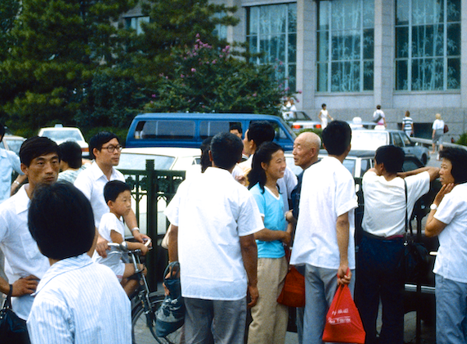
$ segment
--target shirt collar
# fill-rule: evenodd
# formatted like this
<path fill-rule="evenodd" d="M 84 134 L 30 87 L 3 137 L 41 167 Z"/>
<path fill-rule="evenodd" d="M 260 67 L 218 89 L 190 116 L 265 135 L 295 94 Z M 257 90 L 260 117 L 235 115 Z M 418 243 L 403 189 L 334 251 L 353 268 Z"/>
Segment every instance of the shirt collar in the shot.
<path fill-rule="evenodd" d="M 0 149 L 0 157 L 7 157 L 7 154 L 5 149 L 1 148 Z"/>
<path fill-rule="evenodd" d="M 97 180 L 103 177 L 107 180 L 107 177 L 106 177 L 101 169 L 95 161 L 91 164 L 91 167 L 90 167 L 94 180 Z M 112 167 L 111 178 L 111 180 L 113 179 L 112 177 L 115 177 L 116 173 L 116 171 L 114 167 Z"/>
<path fill-rule="evenodd" d="M 28 210 L 30 201 L 30 199 L 25 189 L 29 187 L 29 183 L 21 187 L 15 196 L 16 196 L 16 202 L 15 200 L 16 208 L 16 213 L 17 215 L 23 212 Z"/>
<path fill-rule="evenodd" d="M 52 280 L 56 277 L 67 272 L 83 268 L 93 263 L 93 262 L 87 253 L 80 254 L 82 255 L 67 258 L 59 261 L 53 264 L 47 271 L 39 283 L 35 293 L 31 295 L 35 296 L 38 293 Z"/>

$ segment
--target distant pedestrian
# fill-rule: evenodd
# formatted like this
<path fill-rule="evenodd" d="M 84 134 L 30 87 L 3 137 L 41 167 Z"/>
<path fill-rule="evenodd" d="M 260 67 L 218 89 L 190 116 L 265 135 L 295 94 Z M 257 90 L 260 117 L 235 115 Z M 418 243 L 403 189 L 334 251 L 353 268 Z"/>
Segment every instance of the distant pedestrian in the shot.
<path fill-rule="evenodd" d="M 387 125 L 384 112 L 381 109 L 381 105 L 377 105 L 376 108 L 376 110 L 373 115 L 373 122 L 375 122 L 379 127 L 386 128 L 387 126 Z"/>
<path fill-rule="evenodd" d="M 318 115 L 319 118 L 321 122 L 321 126 L 323 130 L 325 129 L 328 123 L 328 118 L 331 122 L 333 119 L 329 114 L 327 109 L 327 105 L 323 103 L 322 106 L 322 108 Z"/>
<path fill-rule="evenodd" d="M 435 121 L 433 123 L 432 130 L 433 128 L 432 137 L 432 150 L 431 154 L 435 154 L 436 152 L 436 144 L 440 145 L 439 146 L 439 151 L 443 150 L 443 144 L 444 126 L 445 124 L 440 114 L 438 113 L 437 112 Z"/>
<path fill-rule="evenodd" d="M 58 181 L 67 181 L 73 184 L 78 175 L 82 170 L 82 152 L 80 146 L 74 141 L 67 141 L 60 144 L 59 146 L 61 154 L 60 168 L 62 172 L 60 172 L 58 177 Z"/>
<path fill-rule="evenodd" d="M 402 121 L 402 125 L 403 129 L 407 135 L 411 137 L 412 136 L 414 135 L 414 129 L 413 120 L 410 116 L 410 112 L 409 111 L 405 111 L 405 116 Z"/>

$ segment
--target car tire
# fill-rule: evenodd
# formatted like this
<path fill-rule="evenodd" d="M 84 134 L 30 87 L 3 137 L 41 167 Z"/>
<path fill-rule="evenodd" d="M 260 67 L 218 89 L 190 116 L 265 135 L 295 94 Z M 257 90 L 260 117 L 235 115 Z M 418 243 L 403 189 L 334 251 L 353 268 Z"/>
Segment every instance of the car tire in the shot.
<path fill-rule="evenodd" d="M 423 165 L 426 165 L 428 160 L 427 155 L 424 154 L 422 157 L 421 162 L 422 160 Z"/>

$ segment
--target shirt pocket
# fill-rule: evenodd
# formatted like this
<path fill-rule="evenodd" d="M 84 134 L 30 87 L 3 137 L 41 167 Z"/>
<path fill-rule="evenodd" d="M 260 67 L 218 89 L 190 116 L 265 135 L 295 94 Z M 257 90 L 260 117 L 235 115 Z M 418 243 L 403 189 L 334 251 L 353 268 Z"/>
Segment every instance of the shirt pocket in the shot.
<path fill-rule="evenodd" d="M 25 256 L 28 260 L 36 260 L 41 259 L 44 257 L 43 256 L 40 252 L 36 242 L 32 237 L 29 232 L 25 233 L 20 234 L 20 235 L 21 242 Z"/>

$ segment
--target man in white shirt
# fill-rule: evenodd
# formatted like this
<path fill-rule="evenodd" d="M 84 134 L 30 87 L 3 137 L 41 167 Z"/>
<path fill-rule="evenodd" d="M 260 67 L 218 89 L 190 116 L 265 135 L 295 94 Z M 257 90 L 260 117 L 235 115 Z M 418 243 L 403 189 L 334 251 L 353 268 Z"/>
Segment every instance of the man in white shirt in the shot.
<path fill-rule="evenodd" d="M 250 123 L 249 128 L 245 133 L 245 136 L 243 140 L 244 150 L 243 149 L 244 154 L 249 155 L 249 158 L 245 161 L 238 164 L 233 171 L 232 175 L 235 179 L 248 186 L 248 182 L 246 177 L 251 169 L 253 157 L 255 153 L 262 143 L 274 141 L 275 133 L 273 126 L 268 121 L 255 121 Z M 279 179 L 277 183 L 283 196 L 284 208 L 285 212 L 289 210 L 289 199 L 291 199 L 292 192 L 297 184 L 297 178 L 290 168 L 286 167 L 284 177 Z"/>
<path fill-rule="evenodd" d="M 214 338 L 215 342 L 243 344 L 244 339 L 247 303 L 246 296 L 247 289 L 251 298 L 250 307 L 254 306 L 258 298 L 257 279 L 257 247 L 254 238 L 254 233 L 264 228 L 256 202 L 248 190 L 233 179 L 231 175 L 232 170 L 241 157 L 243 147 L 240 138 L 230 133 L 219 133 L 212 139 L 210 155 L 213 165 L 202 174 L 184 181 L 179 187 L 176 194 L 164 212 L 172 225 L 169 234 L 169 261 L 180 261 L 182 294 L 186 305 L 185 328 L 186 343 L 208 343 Z"/>
<path fill-rule="evenodd" d="M 29 230 L 41 251 L 48 259 L 51 265 L 38 285 L 30 315 L 27 323 L 32 344 L 52 344 L 67 343 L 82 344 L 131 343 L 131 312 L 130 301 L 113 272 L 106 266 L 93 262 L 87 253 L 95 244 L 95 229 L 92 209 L 88 200 L 81 192 L 68 182 L 58 182 L 53 185 L 40 187 L 36 190 L 30 206 L 28 217 Z"/>
<path fill-rule="evenodd" d="M 40 184 L 53 184 L 57 179 L 60 161 L 58 144 L 45 137 L 32 137 L 23 143 L 20 151 L 21 169 L 28 178 L 29 184 L 23 185 L 16 194 L 0 205 L 0 246 L 4 253 L 7 262 L 5 271 L 9 281 L 0 277 L 0 291 L 6 295 L 12 287 L 12 303 L 14 311 L 22 320 L 27 320 L 33 301 L 31 294 L 35 291 L 39 281 L 49 267 L 49 263 L 46 257 L 42 255 L 29 232 L 27 218 L 30 200 L 36 187 Z"/>
<path fill-rule="evenodd" d="M 354 181 L 352 176 L 342 163 L 350 150 L 351 132 L 350 126 L 346 122 L 338 121 L 332 121 L 323 131 L 322 136 L 323 144 L 329 156 L 311 166 L 304 172 L 300 204 L 300 210 L 290 264 L 295 265 L 305 265 L 306 304 L 305 309 L 303 339 L 303 343 L 322 343 L 322 338 L 326 315 L 335 293 L 338 284 L 348 284 L 352 292 L 356 280 L 352 276 L 355 266 L 354 231 L 354 210 L 357 206 Z"/>
<path fill-rule="evenodd" d="M 382 303 L 383 322 L 379 337 L 379 343 L 403 344 L 404 324 L 404 308 L 403 304 L 404 276 L 402 261 L 404 252 L 405 217 L 411 218 L 412 211 L 415 203 L 421 196 L 429 191 L 430 182 L 438 177 L 439 168 L 427 167 L 404 173 L 400 173 L 404 162 L 405 152 L 399 147 L 390 145 L 377 148 L 375 156 L 375 167 L 367 171 L 364 176 L 362 186 L 365 202 L 363 222 L 363 236 L 359 244 L 356 301 L 366 333 L 366 343 L 377 343 L 376 323 L 380 298 Z M 405 196 L 407 190 L 407 201 Z"/>
<path fill-rule="evenodd" d="M 91 166 L 80 173 L 76 179 L 74 184 L 90 201 L 93 209 L 96 229 L 98 228 L 102 215 L 108 212 L 108 207 L 104 199 L 103 193 L 104 187 L 108 181 L 115 180 L 125 181 L 123 174 L 113 167 L 118 165 L 122 148 L 116 135 L 109 132 L 100 132 L 91 138 L 89 143 L 90 157 L 95 159 Z M 140 233 L 137 224 L 135 213 L 132 209 L 124 218 L 127 225 L 136 240 L 142 242 L 147 236 Z M 96 249 L 101 256 L 106 257 L 107 241 L 99 235 L 98 241 Z"/>

